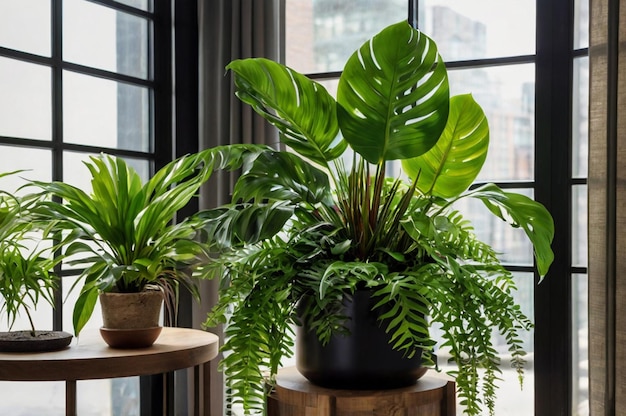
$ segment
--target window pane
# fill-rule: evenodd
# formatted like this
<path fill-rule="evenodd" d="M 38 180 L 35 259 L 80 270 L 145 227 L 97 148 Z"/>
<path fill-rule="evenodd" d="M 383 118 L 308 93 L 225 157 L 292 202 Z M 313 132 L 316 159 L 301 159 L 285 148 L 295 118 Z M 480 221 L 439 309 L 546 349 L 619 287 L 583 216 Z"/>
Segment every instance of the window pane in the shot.
<path fill-rule="evenodd" d="M 407 0 L 291 0 L 286 2 L 286 64 L 300 72 L 310 73 L 342 70 L 347 59 L 363 43 L 386 26 L 407 19 Z"/>
<path fill-rule="evenodd" d="M 7 176 L 0 179 L 0 189 L 13 192 L 26 183 L 26 180 L 51 180 L 52 171 L 51 162 L 52 156 L 49 150 L 4 145 L 0 145 L 1 165 L 0 172 L 8 172 L 16 170 L 25 170 L 18 174 Z M 23 192 L 35 192 L 34 188 L 26 188 Z"/>
<path fill-rule="evenodd" d="M 50 0 L 2 0 L 0 3 L 0 46 L 25 52 L 46 56 L 51 56 L 51 17 L 50 13 L 51 7 Z"/>
<path fill-rule="evenodd" d="M 0 135 L 7 136 L 45 140 L 51 140 L 52 123 L 51 118 L 51 72 L 49 68 L 39 65 L 31 64 L 7 58 L 0 57 L 0 107 Z"/>
<path fill-rule="evenodd" d="M 589 383 L 588 378 L 589 374 L 588 347 L 588 310 L 587 306 L 588 298 L 588 279 L 586 274 L 574 274 L 572 277 L 572 298 L 573 334 L 572 338 L 573 358 L 572 374 L 573 412 L 573 416 L 589 416 Z"/>
<path fill-rule="evenodd" d="M 150 147 L 149 110 L 149 89 L 65 71 L 64 76 L 64 142 L 111 148 L 142 151 L 149 151 Z"/>
<path fill-rule="evenodd" d="M 129 416 L 140 415 L 139 402 L 139 377 L 130 377 L 126 378 L 121 378 L 98 380 L 86 380 L 77 382 L 77 415 L 94 415 Z"/>
<path fill-rule="evenodd" d="M 589 62 L 588 57 L 582 57 L 574 60 L 573 100 L 572 125 L 572 149 L 573 165 L 572 170 L 574 178 L 586 178 L 588 170 L 588 120 L 589 98 Z"/>
<path fill-rule="evenodd" d="M 447 61 L 535 54 L 535 2 L 512 0 L 478 0 L 469 2 L 465 0 L 423 0 L 424 7 L 420 7 L 419 26 L 427 34 L 435 40 L 444 59 Z"/>
<path fill-rule="evenodd" d="M 28 416 L 32 415 L 65 416 L 65 382 L 24 382 L 0 381 L 1 400 L 0 401 L 0 415 L 20 415 Z"/>
<path fill-rule="evenodd" d="M 587 226 L 587 185 L 573 186 L 572 191 L 572 260 L 573 266 L 586 267 L 588 263 Z"/>
<path fill-rule="evenodd" d="M 487 159 L 477 181 L 488 181 L 533 180 L 534 174 L 534 64 L 494 67 L 448 71 L 451 91 L 452 95 L 471 93 L 483 109 L 489 122 L 490 134 L 490 144 Z"/>
<path fill-rule="evenodd" d="M 574 32 L 574 49 L 585 48 L 589 46 L 589 1 L 585 0 L 574 0 L 575 25 Z"/>
<path fill-rule="evenodd" d="M 152 0 L 115 0 L 116 2 L 134 7 L 145 11 L 149 11 L 152 10 Z"/>
<path fill-rule="evenodd" d="M 82 0 L 64 0 L 64 7 L 63 48 L 64 60 L 88 66 L 142 78 L 148 78 L 148 20 Z"/>

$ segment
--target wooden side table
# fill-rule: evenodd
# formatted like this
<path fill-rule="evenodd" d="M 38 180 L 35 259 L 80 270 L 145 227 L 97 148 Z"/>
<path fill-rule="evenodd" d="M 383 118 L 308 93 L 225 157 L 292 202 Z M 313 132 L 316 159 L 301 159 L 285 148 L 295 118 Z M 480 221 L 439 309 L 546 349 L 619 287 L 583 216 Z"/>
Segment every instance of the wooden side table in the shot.
<path fill-rule="evenodd" d="M 194 415 L 210 416 L 209 404 L 204 402 L 204 397 L 209 398 L 210 376 L 210 366 L 209 361 L 216 357 L 218 352 L 218 336 L 204 331 L 184 328 L 164 328 L 154 345 L 148 348 L 132 349 L 115 349 L 107 346 L 97 331 L 83 331 L 75 345 L 59 351 L 39 353 L 0 353 L 0 380 L 9 381 L 66 381 L 66 416 L 76 416 L 76 380 L 111 378 L 159 374 L 181 369 L 194 367 L 195 390 L 194 395 Z"/>
<path fill-rule="evenodd" d="M 427 375 L 423 377 L 413 386 L 397 389 L 373 391 L 369 390 L 343 390 L 322 388 L 312 384 L 307 380 L 293 366 L 279 370 L 277 376 L 276 385 L 274 390 L 268 399 L 268 416 L 406 416 L 456 416 L 455 383 L 449 379 Z"/>

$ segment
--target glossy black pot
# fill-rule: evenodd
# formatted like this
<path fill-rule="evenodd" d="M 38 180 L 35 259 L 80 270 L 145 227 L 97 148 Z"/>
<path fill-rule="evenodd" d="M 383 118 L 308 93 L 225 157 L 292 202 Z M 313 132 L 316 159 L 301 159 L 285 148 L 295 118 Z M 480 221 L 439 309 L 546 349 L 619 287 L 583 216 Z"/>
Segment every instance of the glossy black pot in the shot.
<path fill-rule="evenodd" d="M 346 389 L 381 389 L 402 387 L 414 384 L 424 371 L 421 365 L 421 352 L 416 354 L 410 359 L 405 357 L 401 352 L 393 350 L 389 342 L 391 336 L 384 331 L 385 324 L 379 325 L 378 318 L 382 312 L 371 310 L 375 303 L 369 290 L 357 290 L 351 298 L 345 300 L 343 304 L 344 309 L 343 314 L 348 317 L 346 327 L 350 331 L 349 335 L 337 334 L 332 337 L 328 344 L 322 345 L 315 332 L 305 324 L 296 328 L 296 367 L 301 374 L 314 384 L 324 387 Z M 306 307 L 306 299 L 299 304 L 299 312 Z"/>

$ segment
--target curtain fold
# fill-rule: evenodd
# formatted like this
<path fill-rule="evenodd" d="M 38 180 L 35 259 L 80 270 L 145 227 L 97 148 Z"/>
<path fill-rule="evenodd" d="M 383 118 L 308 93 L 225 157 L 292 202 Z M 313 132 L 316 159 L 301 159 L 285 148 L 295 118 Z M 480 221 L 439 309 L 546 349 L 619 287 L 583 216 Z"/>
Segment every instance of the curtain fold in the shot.
<path fill-rule="evenodd" d="M 589 170 L 589 320 L 590 398 L 591 415 L 626 415 L 626 232 L 626 117 L 626 0 L 590 0 L 590 57 Z"/>
<path fill-rule="evenodd" d="M 235 96 L 231 76 L 225 72 L 225 67 L 231 60 L 253 57 L 263 57 L 279 61 L 283 55 L 281 41 L 284 0 L 200 0 L 198 4 L 199 46 L 199 110 L 200 150 L 222 145 L 241 143 L 265 144 L 278 146 L 277 132 L 247 105 L 242 105 Z M 216 172 L 200 193 L 200 209 L 212 208 L 228 202 L 237 173 Z M 194 309 L 194 326 L 198 327 L 206 318 L 206 314 L 216 302 L 218 280 L 201 282 L 202 304 Z M 211 415 L 223 415 L 223 376 L 217 369 L 218 358 L 212 363 L 211 386 Z M 211 332 L 223 337 L 222 328 L 210 328 Z"/>

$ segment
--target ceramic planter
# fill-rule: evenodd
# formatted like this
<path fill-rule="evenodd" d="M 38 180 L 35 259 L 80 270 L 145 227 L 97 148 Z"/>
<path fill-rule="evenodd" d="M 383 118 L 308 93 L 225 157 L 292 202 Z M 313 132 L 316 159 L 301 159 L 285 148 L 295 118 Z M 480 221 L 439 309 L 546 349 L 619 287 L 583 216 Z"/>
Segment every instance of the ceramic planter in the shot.
<path fill-rule="evenodd" d="M 99 295 L 103 319 L 103 326 L 100 331 L 104 339 L 110 346 L 118 348 L 138 348 L 150 346 L 155 342 L 162 329 L 159 323 L 160 313 L 163 302 L 163 292 L 159 290 L 147 290 L 136 293 L 124 293 L 106 292 Z"/>
<path fill-rule="evenodd" d="M 400 352 L 393 350 L 389 342 L 389 336 L 377 321 L 381 312 L 370 310 L 375 303 L 369 290 L 357 290 L 352 298 L 344 301 L 342 314 L 348 317 L 346 325 L 351 334 L 347 335 L 339 334 L 333 336 L 328 344 L 322 345 L 314 330 L 305 325 L 296 327 L 296 366 L 299 372 L 313 383 L 322 387 L 349 389 L 379 389 L 403 387 L 413 384 L 424 374 L 425 370 L 421 365 L 421 352 L 408 359 Z M 299 309 L 306 307 L 307 301 L 299 303 Z"/>

